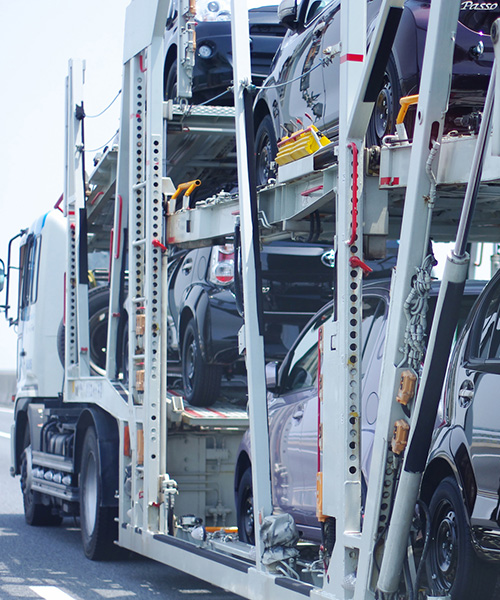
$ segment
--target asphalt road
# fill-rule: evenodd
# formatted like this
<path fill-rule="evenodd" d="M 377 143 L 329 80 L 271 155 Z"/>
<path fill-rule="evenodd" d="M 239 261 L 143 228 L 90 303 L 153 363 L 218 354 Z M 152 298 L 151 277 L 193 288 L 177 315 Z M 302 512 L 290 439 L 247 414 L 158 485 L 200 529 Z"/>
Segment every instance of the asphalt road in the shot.
<path fill-rule="evenodd" d="M 79 524 L 71 519 L 65 519 L 62 526 L 54 528 L 32 527 L 25 524 L 19 478 L 12 478 L 9 473 L 10 461 L 10 424 L 12 420 L 12 409 L 0 406 L 0 600 L 31 600 L 43 598 L 47 600 L 101 600 L 129 598 L 136 600 L 159 598 L 174 600 L 191 598 L 213 600 L 235 600 L 239 597 L 221 590 L 181 572 L 131 553 L 126 553 L 117 560 L 103 562 L 93 562 L 86 559 L 81 548 Z"/>

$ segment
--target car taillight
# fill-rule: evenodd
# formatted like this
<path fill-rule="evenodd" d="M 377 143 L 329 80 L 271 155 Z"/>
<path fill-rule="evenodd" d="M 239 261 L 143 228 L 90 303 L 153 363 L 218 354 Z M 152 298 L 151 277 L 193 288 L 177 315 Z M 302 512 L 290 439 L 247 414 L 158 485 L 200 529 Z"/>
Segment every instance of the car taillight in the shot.
<path fill-rule="evenodd" d="M 232 244 L 227 244 L 224 246 L 215 246 L 212 251 L 211 267 L 210 272 L 210 280 L 214 283 L 220 285 L 228 285 L 232 283 L 234 279 L 234 248 Z"/>

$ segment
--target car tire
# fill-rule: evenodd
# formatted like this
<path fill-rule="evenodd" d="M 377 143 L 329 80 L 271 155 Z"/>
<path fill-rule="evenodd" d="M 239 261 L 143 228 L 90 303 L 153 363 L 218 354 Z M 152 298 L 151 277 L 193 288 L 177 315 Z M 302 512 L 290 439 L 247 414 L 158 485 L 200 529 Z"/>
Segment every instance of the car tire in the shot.
<path fill-rule="evenodd" d="M 479 559 L 472 546 L 471 533 L 464 501 L 460 490 L 454 477 L 448 477 L 443 479 L 434 492 L 429 507 L 431 523 L 431 534 L 426 562 L 427 578 L 434 588 L 433 592 L 438 595 L 451 595 L 452 600 L 467 600 L 478 596 L 485 599 L 491 599 L 496 578 L 495 573 L 491 565 Z"/>
<path fill-rule="evenodd" d="M 255 544 L 254 514 L 253 509 L 253 498 L 252 475 L 251 467 L 248 467 L 244 472 L 240 480 L 238 487 L 237 516 L 237 521 L 239 540 L 242 542 L 253 545 Z"/>
<path fill-rule="evenodd" d="M 104 375 L 106 366 L 106 357 L 109 304 L 110 289 L 106 286 L 100 286 L 89 290 L 88 300 L 89 312 L 89 350 L 91 373 L 99 375 Z M 65 325 L 61 319 L 57 334 L 57 349 L 60 361 L 64 368 L 65 360 Z"/>
<path fill-rule="evenodd" d="M 276 135 L 271 117 L 268 113 L 259 124 L 255 136 L 255 154 L 256 182 L 257 186 L 267 185 L 269 179 L 276 176 L 275 170 L 272 165 L 278 151 Z"/>
<path fill-rule="evenodd" d="M 175 103 L 177 100 L 177 62 L 175 59 L 170 66 L 165 82 L 164 98 L 167 100 L 172 99 Z"/>
<path fill-rule="evenodd" d="M 102 493 L 102 484 L 100 473 L 99 451 L 96 433 L 94 427 L 89 427 L 86 431 L 82 448 L 82 454 L 79 485 L 80 497 L 80 514 L 81 534 L 84 551 L 87 558 L 98 561 L 112 556 L 114 548 L 114 541 L 117 537 L 117 524 L 115 520 L 117 513 L 116 507 L 101 507 Z"/>
<path fill-rule="evenodd" d="M 182 351 L 181 355 L 183 383 L 185 398 L 190 405 L 201 407 L 207 407 L 212 405 L 217 399 L 219 394 L 222 372 L 220 365 L 208 364 L 205 360 L 200 349 L 199 338 L 195 323 L 192 318 L 188 323 L 184 332 L 182 343 Z"/>
<path fill-rule="evenodd" d="M 380 146 L 384 137 L 395 133 L 396 120 L 400 107 L 401 89 L 396 66 L 392 55 L 388 62 L 384 73 L 382 85 L 376 99 L 374 107 L 369 123 L 366 136 L 366 146 L 370 147 L 375 145 Z"/>
<path fill-rule="evenodd" d="M 62 518 L 57 514 L 53 514 L 51 505 L 42 504 L 40 493 L 31 489 L 31 445 L 29 429 L 29 422 L 26 426 L 23 445 L 24 445 L 24 450 L 22 454 L 21 467 L 21 486 L 25 519 L 26 523 L 31 526 L 57 526 L 61 524 Z"/>

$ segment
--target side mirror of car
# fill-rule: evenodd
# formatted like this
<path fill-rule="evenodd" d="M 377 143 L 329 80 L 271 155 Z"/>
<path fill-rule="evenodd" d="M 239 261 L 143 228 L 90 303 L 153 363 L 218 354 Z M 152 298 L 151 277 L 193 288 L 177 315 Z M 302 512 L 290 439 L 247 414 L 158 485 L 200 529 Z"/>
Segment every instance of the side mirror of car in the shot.
<path fill-rule="evenodd" d="M 297 27 L 297 16 L 298 12 L 297 7 L 297 0 L 281 0 L 278 9 L 278 18 L 281 24 L 290 29 L 294 31 Z"/>
<path fill-rule="evenodd" d="M 0 292 L 3 290 L 5 282 L 5 266 L 3 260 L 0 259 Z"/>
<path fill-rule="evenodd" d="M 278 380 L 278 373 L 279 363 L 275 361 L 266 363 L 265 369 L 266 385 L 267 389 L 272 391 L 272 390 L 276 389 Z"/>

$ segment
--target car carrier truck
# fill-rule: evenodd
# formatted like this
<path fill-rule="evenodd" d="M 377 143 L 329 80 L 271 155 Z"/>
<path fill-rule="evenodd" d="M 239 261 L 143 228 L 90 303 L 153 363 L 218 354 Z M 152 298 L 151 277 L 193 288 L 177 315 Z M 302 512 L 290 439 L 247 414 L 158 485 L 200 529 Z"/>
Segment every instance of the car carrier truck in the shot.
<path fill-rule="evenodd" d="M 311 128 L 291 136 L 284 146 L 294 155 L 258 193 L 253 184 L 250 65 L 245 1 L 232 0 L 235 109 L 163 102 L 163 33 L 170 0 L 133 0 L 127 10 L 121 119 L 118 139 L 100 157 L 88 179 L 84 171 L 82 71 L 79 62 L 70 61 L 67 88 L 65 188 L 55 207 L 12 239 L 0 282 L 6 281 L 5 313 L 18 334 L 18 380 L 12 437 L 12 475 L 20 475 L 27 523 L 56 525 L 66 516 L 79 516 L 84 552 L 89 559 L 101 559 L 116 544 L 189 573 L 248 598 L 304 598 L 367 599 L 456 597 L 457 590 L 436 589 L 432 575 L 424 576 L 422 566 L 428 535 L 419 490 L 429 488 L 444 472 L 425 475 L 425 464 L 456 319 L 453 307 L 461 294 L 468 267 L 467 240 L 497 241 L 500 169 L 498 131 L 491 134 L 494 69 L 479 131 L 457 137 L 442 135 L 459 1 L 433 0 L 412 143 L 408 140 L 402 116 L 396 133 L 379 148 L 364 149 L 364 136 L 403 7 L 403 0 L 385 0 L 366 51 L 366 0 L 341 0 L 341 45 L 328 49 L 325 60 L 340 60 L 340 133 L 338 142 L 310 149 Z M 266 396 L 266 373 L 259 303 L 258 244 L 310 231 L 312 216 L 323 236 L 329 236 L 336 261 L 333 316 L 319 330 L 317 516 L 323 530 L 323 543 L 317 546 L 297 540 L 290 515 L 273 510 Z M 239 236 L 245 323 L 238 342 L 246 360 L 248 407 L 230 395 L 209 409 L 189 406 L 171 383 L 167 369 L 167 307 L 166 277 L 170 246 L 191 248 L 234 240 Z M 370 476 L 367 483 L 361 473 L 361 423 L 360 324 L 367 256 L 389 238 L 400 239 L 398 262 L 393 279 Z M 428 344 L 407 324 L 408 298 L 418 296 L 417 311 L 425 311 L 425 283 L 430 277 L 429 239 L 457 242 L 448 261 Z M 237 449 L 245 429 L 250 428 L 255 546 L 238 540 L 234 499 Z M 233 150 L 235 142 L 239 181 L 237 194 L 220 193 L 195 204 L 188 194 L 199 171 Z M 189 76 L 194 47 L 193 26 L 185 25 L 178 66 Z M 299 6 L 295 0 L 280 1 L 281 19 L 293 19 Z M 178 9 L 189 24 L 195 3 L 184 0 Z M 20 246 L 19 281 L 17 299 L 15 247 Z"/>

